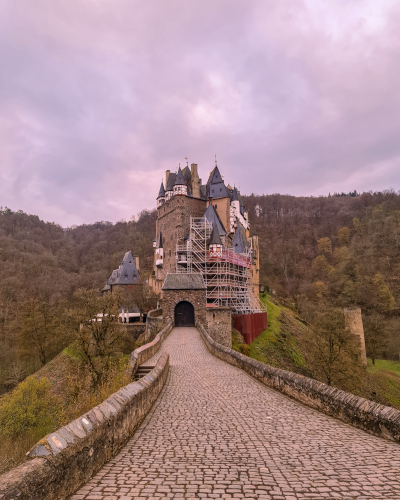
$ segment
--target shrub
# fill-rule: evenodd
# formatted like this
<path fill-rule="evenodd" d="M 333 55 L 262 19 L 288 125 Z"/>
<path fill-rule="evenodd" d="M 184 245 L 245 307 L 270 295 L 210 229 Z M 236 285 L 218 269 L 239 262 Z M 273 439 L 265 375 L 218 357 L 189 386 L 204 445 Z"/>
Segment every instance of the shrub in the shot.
<path fill-rule="evenodd" d="M 38 439 L 51 432 L 55 423 L 55 414 L 58 408 L 58 401 L 50 392 L 50 382 L 46 379 L 38 380 L 31 376 L 21 383 L 18 386 L 13 392 L 4 398 L 0 407 L 0 434 L 6 437 L 16 438 L 24 434 L 32 434 L 39 436 Z"/>

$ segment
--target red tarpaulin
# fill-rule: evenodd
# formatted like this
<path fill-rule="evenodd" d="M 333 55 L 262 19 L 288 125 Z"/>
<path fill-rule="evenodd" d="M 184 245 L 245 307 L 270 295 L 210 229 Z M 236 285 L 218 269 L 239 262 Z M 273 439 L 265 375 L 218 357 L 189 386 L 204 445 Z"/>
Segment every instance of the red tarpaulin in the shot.
<path fill-rule="evenodd" d="M 239 331 L 242 335 L 246 344 L 250 344 L 268 327 L 267 312 L 263 312 L 259 313 L 256 313 L 244 315 L 233 314 L 233 328 Z"/>

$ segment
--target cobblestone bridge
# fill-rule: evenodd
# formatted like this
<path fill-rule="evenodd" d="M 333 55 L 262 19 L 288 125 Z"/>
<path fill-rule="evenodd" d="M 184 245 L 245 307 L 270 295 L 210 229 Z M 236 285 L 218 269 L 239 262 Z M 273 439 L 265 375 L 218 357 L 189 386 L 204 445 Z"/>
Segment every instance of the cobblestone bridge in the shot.
<path fill-rule="evenodd" d="M 72 499 L 104 499 L 229 498 L 286 499 L 400 499 L 400 445 L 370 435 L 306 407 L 262 385 L 240 370 L 212 356 L 203 343 L 197 330 L 193 328 L 175 328 L 164 343 L 161 351 L 170 353 L 170 373 L 162 394 L 135 435 L 116 457 L 112 460 L 84 487 L 74 495 Z M 146 364 L 155 365 L 156 356 Z"/>

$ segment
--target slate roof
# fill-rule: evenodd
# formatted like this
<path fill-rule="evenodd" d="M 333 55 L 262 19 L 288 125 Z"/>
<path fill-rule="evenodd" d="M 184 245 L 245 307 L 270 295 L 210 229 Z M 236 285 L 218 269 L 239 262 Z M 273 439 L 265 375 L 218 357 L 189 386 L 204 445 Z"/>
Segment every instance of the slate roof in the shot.
<path fill-rule="evenodd" d="M 202 274 L 198 273 L 185 274 L 175 273 L 168 273 L 165 278 L 164 283 L 161 289 L 164 290 L 201 290 L 206 289 Z"/>
<path fill-rule="evenodd" d="M 212 245 L 222 245 L 221 239 L 217 228 L 213 223 L 213 227 L 211 235 L 209 244 Z"/>
<path fill-rule="evenodd" d="M 130 251 L 126 252 L 122 261 L 118 269 L 113 271 L 107 283 L 109 285 L 128 285 L 137 284 L 141 283 L 139 271 L 137 270 L 135 260 L 132 255 Z"/>
<path fill-rule="evenodd" d="M 227 233 L 221 221 L 212 204 L 210 204 L 207 208 L 203 216 L 203 218 L 205 218 L 210 222 L 217 228 L 219 235 L 226 235 Z"/>
<path fill-rule="evenodd" d="M 179 166 L 178 172 L 176 175 L 176 177 L 174 185 L 186 185 L 186 183 L 181 169 Z"/>
<path fill-rule="evenodd" d="M 220 198 L 229 197 L 228 191 L 225 185 L 221 175 L 217 166 L 216 166 L 210 174 L 207 184 L 207 197 Z"/>
<path fill-rule="evenodd" d="M 106 282 L 105 286 L 104 287 L 101 291 L 103 292 L 107 292 L 107 291 L 111 290 L 111 286 Z"/>
<path fill-rule="evenodd" d="M 191 172 L 189 167 L 187 165 L 182 171 L 183 176 L 188 185 L 190 184 L 191 178 Z"/>
<path fill-rule="evenodd" d="M 165 191 L 163 181 L 162 181 L 158 196 L 157 195 L 157 199 L 161 197 L 165 197 Z"/>
<path fill-rule="evenodd" d="M 238 224 L 237 230 L 236 230 L 234 238 L 232 245 L 232 249 L 233 249 L 235 253 L 245 253 L 249 246 L 247 240 L 245 230 L 241 224 Z"/>
<path fill-rule="evenodd" d="M 234 188 L 232 194 L 231 202 L 232 201 L 239 201 L 237 190 L 238 189 Z"/>
<path fill-rule="evenodd" d="M 176 174 L 174 173 L 170 173 L 168 179 L 167 185 L 166 187 L 166 191 L 173 191 L 173 187 L 175 183 L 176 178 Z"/>

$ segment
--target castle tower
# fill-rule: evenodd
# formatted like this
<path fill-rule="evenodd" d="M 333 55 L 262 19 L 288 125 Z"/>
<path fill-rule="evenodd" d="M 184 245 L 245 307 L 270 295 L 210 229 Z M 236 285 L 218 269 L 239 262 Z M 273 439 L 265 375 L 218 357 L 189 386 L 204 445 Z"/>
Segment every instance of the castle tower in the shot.
<path fill-rule="evenodd" d="M 164 204 L 165 200 L 165 191 L 163 182 L 162 181 L 158 196 L 157 197 L 157 208 L 161 207 Z"/>
<path fill-rule="evenodd" d="M 367 359 L 366 354 L 364 332 L 361 312 L 361 308 L 345 308 L 344 311 L 346 325 L 354 335 L 355 335 L 359 338 L 360 346 L 360 350 L 358 354 L 360 360 L 363 366 L 367 366 Z"/>
<path fill-rule="evenodd" d="M 170 200 L 173 196 L 173 189 L 175 181 L 176 174 L 171 174 L 169 170 L 167 170 L 166 175 L 167 180 L 166 184 L 165 195 L 165 200 L 166 202 Z"/>
<path fill-rule="evenodd" d="M 222 251 L 223 247 L 222 243 L 217 226 L 214 223 L 210 239 L 209 244 L 210 257 L 221 257 L 222 255 Z"/>

